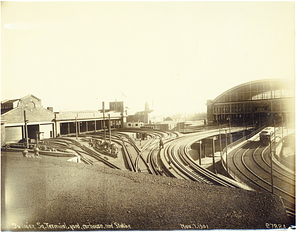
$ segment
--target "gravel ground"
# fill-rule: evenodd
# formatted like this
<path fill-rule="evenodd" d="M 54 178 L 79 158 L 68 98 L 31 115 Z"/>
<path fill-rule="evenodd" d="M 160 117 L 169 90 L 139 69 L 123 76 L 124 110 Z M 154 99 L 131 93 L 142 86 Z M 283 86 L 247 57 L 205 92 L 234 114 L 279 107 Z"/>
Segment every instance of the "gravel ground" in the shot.
<path fill-rule="evenodd" d="M 25 158 L 8 154 L 1 157 L 2 175 L 2 230 L 38 230 L 42 231 L 63 230 L 116 230 L 121 229 L 144 230 L 213 229 L 250 229 L 280 227 L 289 227 L 289 222 L 282 204 L 279 198 L 270 194 L 214 186 L 178 179 L 151 175 L 143 173 L 134 173 L 123 170 L 114 170 L 99 166 L 89 166 L 84 164 L 62 161 L 56 158 L 49 157 L 33 158 Z"/>

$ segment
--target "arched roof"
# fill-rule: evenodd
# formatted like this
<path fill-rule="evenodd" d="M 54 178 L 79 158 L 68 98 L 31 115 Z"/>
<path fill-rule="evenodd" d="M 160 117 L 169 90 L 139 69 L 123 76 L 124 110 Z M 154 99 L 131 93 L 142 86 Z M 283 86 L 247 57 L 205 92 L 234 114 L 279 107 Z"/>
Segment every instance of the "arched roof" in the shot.
<path fill-rule="evenodd" d="M 213 100 L 213 103 L 236 102 L 256 100 L 270 99 L 277 98 L 294 97 L 294 83 L 292 80 L 276 79 L 267 79 L 263 80 L 260 80 L 248 82 L 234 87 L 224 92 L 218 96 Z"/>

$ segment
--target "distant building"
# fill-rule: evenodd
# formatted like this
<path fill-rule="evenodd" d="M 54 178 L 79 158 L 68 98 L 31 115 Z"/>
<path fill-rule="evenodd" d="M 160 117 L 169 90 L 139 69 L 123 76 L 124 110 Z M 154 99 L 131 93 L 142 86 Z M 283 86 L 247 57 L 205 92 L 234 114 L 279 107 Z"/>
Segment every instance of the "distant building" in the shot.
<path fill-rule="evenodd" d="M 117 101 L 113 102 L 109 102 L 109 110 L 111 111 L 120 112 L 124 112 L 124 102 L 122 101 Z"/>
<path fill-rule="evenodd" d="M 153 112 L 153 110 L 150 110 L 149 105 L 146 101 L 145 106 L 145 110 L 143 111 L 138 112 L 133 115 L 128 115 L 127 117 L 127 121 L 128 123 L 141 122 L 145 124 L 148 124 L 149 122 L 149 113 Z"/>

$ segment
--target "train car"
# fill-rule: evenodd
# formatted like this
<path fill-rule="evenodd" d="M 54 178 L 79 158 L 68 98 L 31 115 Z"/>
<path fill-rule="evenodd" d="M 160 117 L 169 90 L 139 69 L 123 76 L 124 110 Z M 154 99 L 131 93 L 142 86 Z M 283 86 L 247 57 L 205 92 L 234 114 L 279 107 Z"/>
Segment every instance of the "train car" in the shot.
<path fill-rule="evenodd" d="M 269 144 L 271 139 L 272 139 L 273 133 L 273 131 L 274 129 L 270 127 L 268 127 L 266 128 L 260 132 L 260 141 L 261 145 L 267 145 Z"/>

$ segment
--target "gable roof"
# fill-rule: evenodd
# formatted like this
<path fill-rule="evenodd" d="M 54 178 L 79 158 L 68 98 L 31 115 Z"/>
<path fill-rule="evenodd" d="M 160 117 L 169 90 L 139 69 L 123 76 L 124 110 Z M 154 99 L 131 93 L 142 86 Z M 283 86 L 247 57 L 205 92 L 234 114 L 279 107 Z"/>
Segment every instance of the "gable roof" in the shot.
<path fill-rule="evenodd" d="M 38 100 L 39 101 L 41 101 L 41 99 L 40 99 L 35 96 L 31 94 L 30 94 L 28 95 L 27 95 L 21 98 L 21 100 L 29 97 L 32 97 Z"/>
<path fill-rule="evenodd" d="M 40 102 L 41 102 L 41 99 L 40 99 L 35 96 L 31 94 L 29 94 L 19 99 L 14 99 L 8 100 L 8 99 L 1 101 L 1 105 L 11 104 L 17 101 L 18 101 L 28 98 L 34 98 Z M 8 108 L 6 109 L 1 107 L 1 115 L 6 113 L 14 109 L 15 108 Z"/>

